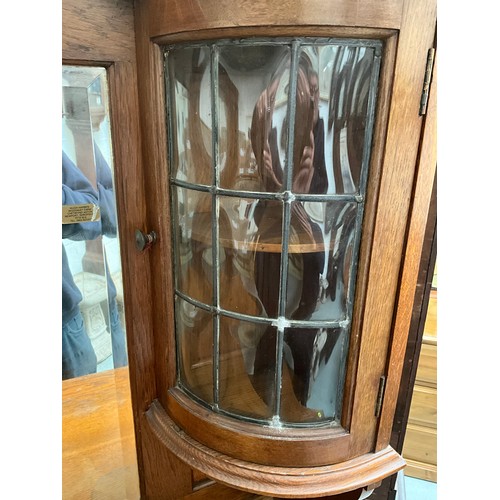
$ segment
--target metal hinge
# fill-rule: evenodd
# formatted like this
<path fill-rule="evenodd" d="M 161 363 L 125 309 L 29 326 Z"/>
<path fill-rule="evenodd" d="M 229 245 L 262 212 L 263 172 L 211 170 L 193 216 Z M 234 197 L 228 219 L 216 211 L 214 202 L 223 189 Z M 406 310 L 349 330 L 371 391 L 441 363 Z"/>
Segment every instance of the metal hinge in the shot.
<path fill-rule="evenodd" d="M 380 378 L 377 398 L 375 410 L 375 415 L 377 418 L 380 416 L 383 399 L 385 390 L 386 380 L 386 376 L 381 376 Z"/>
<path fill-rule="evenodd" d="M 434 64 L 435 50 L 434 48 L 430 48 L 428 51 L 426 67 L 424 78 L 423 86 L 420 103 L 419 114 L 421 116 L 425 115 L 427 110 L 427 105 L 428 101 L 430 84 L 432 79 L 433 65 Z"/>

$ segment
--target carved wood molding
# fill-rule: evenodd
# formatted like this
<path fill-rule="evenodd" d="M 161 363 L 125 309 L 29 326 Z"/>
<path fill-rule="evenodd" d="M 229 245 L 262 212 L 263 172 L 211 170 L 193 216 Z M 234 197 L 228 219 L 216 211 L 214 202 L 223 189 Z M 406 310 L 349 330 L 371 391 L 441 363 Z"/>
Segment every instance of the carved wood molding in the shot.
<path fill-rule="evenodd" d="M 375 483 L 403 468 L 406 463 L 390 446 L 376 453 L 369 453 L 343 463 L 317 467 L 280 467 L 260 465 L 233 458 L 208 448 L 190 437 L 175 424 L 158 401 L 154 401 L 144 416 L 150 429 L 162 444 L 190 467 L 223 484 L 253 493 L 288 498 L 307 498 L 339 494 Z"/>

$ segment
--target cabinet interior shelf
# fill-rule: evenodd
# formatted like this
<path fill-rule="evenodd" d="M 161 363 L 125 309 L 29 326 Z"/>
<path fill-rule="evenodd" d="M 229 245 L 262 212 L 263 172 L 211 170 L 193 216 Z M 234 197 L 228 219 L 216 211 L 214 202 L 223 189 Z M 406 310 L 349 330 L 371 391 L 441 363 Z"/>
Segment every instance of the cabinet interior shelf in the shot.
<path fill-rule="evenodd" d="M 220 224 L 218 242 L 221 247 L 244 252 L 282 253 L 282 228 L 280 219 L 263 219 L 258 232 L 250 233 L 245 231 L 244 227 L 231 228 L 224 224 Z M 325 242 L 313 234 L 301 228 L 296 228 L 292 225 L 290 229 L 290 238 L 287 253 L 296 254 L 322 252 L 334 249 L 335 241 L 333 237 L 329 242 Z M 191 239 L 212 247 L 212 222 L 210 213 L 196 213 L 196 222 L 192 228 Z"/>

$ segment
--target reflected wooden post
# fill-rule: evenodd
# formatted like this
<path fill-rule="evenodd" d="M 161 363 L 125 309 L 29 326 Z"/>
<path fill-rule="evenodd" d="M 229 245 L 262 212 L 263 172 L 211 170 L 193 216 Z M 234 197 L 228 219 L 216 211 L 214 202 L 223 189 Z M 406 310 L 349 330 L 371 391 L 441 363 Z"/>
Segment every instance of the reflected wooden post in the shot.
<path fill-rule="evenodd" d="M 102 234 L 96 238 L 85 242 L 85 252 L 82 258 L 82 274 L 74 278 L 83 296 L 80 308 L 84 319 L 86 331 L 91 341 L 99 363 L 108 358 L 112 353 L 112 349 L 110 337 L 111 331 L 111 325 L 108 301 L 108 293 L 106 279 L 106 269 Z M 93 131 L 98 129 L 105 116 L 106 111 L 99 92 L 91 92 L 89 85 L 79 85 L 63 87 L 63 103 L 66 123 L 73 136 L 75 152 L 75 162 L 78 168 L 89 181 L 97 192 L 97 174 L 94 153 Z"/>

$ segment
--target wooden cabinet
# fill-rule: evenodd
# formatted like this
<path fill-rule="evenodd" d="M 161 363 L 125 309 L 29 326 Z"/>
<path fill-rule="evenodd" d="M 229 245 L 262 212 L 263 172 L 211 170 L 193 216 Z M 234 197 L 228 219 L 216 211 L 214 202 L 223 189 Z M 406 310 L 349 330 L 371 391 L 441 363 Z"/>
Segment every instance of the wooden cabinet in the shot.
<path fill-rule="evenodd" d="M 143 0 L 120 11 L 112 0 L 102 0 L 87 9 L 66 0 L 63 19 L 69 20 L 63 51 L 64 60 L 108 65 L 117 170 L 117 192 L 132 399 L 141 491 L 143 498 L 214 498 L 221 484 L 257 495 L 293 498 L 325 497 L 368 489 L 405 466 L 402 458 L 388 444 L 394 414 L 416 278 L 412 270 L 422 246 L 421 222 L 429 203 L 434 167 L 416 168 L 423 124 L 422 88 L 435 33 L 436 4 L 431 0 L 385 0 L 381 2 L 288 0 L 281 2 Z M 334 188 L 313 188 L 312 174 L 320 154 L 311 126 L 317 127 L 316 98 L 323 113 L 327 178 Z M 106 26 L 109 20 L 113 36 L 103 41 L 107 29 L 95 29 L 94 38 L 81 40 L 86 17 Z M 157 233 L 156 243 L 144 251 L 134 247 L 135 230 Z M 331 263 L 324 273 L 313 270 L 318 254 Z M 232 212 L 247 223 L 245 237 L 239 238 L 241 227 L 228 213 Z M 321 310 L 324 297 L 335 297 L 336 308 Z M 284 110 L 275 131 L 272 110 Z M 248 238 L 254 221 L 260 230 L 258 239 Z M 314 72 L 305 62 L 319 60 Z M 250 218 L 261 209 L 260 220 Z M 275 169 L 277 156 L 283 169 Z"/>
<path fill-rule="evenodd" d="M 411 311 L 411 298 L 405 304 L 399 284 L 419 142 L 423 120 L 418 111 L 428 53 L 433 44 L 435 7 L 432 2 L 386 2 L 377 5 L 337 2 L 344 8 L 335 8 L 331 3 L 291 1 L 279 6 L 261 2 L 209 2 L 190 4 L 154 1 L 139 3 L 136 12 L 136 37 L 139 71 L 139 95 L 143 117 L 145 180 L 150 195 L 148 225 L 161 235 L 150 253 L 155 276 L 153 301 L 156 360 L 156 398 L 144 413 L 142 428 L 147 430 L 143 445 L 149 454 L 144 466 L 145 488 L 152 493 L 168 495 L 167 484 L 157 476 L 163 462 L 166 469 L 173 453 L 181 462 L 218 481 L 260 494 L 282 497 L 329 496 L 375 483 L 404 465 L 388 445 L 405 343 L 404 317 Z M 286 103 L 300 87 L 301 47 L 347 45 L 351 44 L 379 49 L 380 62 L 370 151 L 363 150 L 370 167 L 366 186 L 365 207 L 358 251 L 352 248 L 357 267 L 345 371 L 337 424 L 325 423 L 322 411 L 314 417 L 304 401 L 295 397 L 297 359 L 286 329 L 296 325 L 279 298 L 288 284 L 280 255 L 311 251 L 298 231 L 299 246 L 287 238 L 286 227 L 293 227 L 293 209 L 287 212 L 287 203 L 314 201 L 294 186 L 294 165 L 282 179 L 273 166 L 274 180 L 265 170 L 254 128 L 260 99 L 267 100 L 268 113 L 279 106 L 282 80 L 261 73 L 262 87 L 250 77 L 259 60 L 272 64 L 264 55 L 269 44 L 274 45 L 273 62 L 285 53 L 287 77 L 299 75 L 282 88 Z M 258 245 L 236 236 L 241 228 L 229 214 L 225 223 L 228 199 L 239 203 L 242 198 L 268 202 L 267 218 L 274 221 L 268 231 L 263 230 Z M 260 263 L 259 251 L 277 254 L 277 265 L 267 262 L 267 280 L 274 280 L 277 296 L 264 298 L 259 289 L 263 281 L 256 280 L 253 295 L 235 283 L 252 264 L 240 265 L 240 273 L 226 274 L 244 252 Z M 247 365 L 237 332 L 242 323 L 268 342 L 268 377 L 256 386 L 256 364 Z M 288 128 L 281 166 L 291 157 L 295 166 L 300 160 L 294 148 L 301 140 Z M 306 129 L 308 121 L 296 100 L 288 126 Z M 348 191 L 338 191 L 340 177 L 333 192 L 323 191 L 325 203 L 339 195 L 349 202 Z M 286 365 L 282 345 L 289 345 L 294 363 Z M 309 244 L 314 252 L 329 251 L 314 238 Z M 239 215 L 253 212 L 251 203 L 237 211 Z M 347 87 L 330 102 L 338 106 Z M 247 354 L 258 348 L 247 338 Z M 345 140 L 341 134 L 333 142 L 332 149 Z M 413 251 L 421 245 L 415 235 Z M 258 316 L 263 305 L 268 315 Z M 258 45 L 263 50 L 243 50 Z M 396 325 L 392 328 L 396 304 Z M 334 160 L 341 163 L 343 152 Z M 277 209 L 270 215 L 271 203 Z M 404 286 L 411 286 L 411 275 Z"/>

